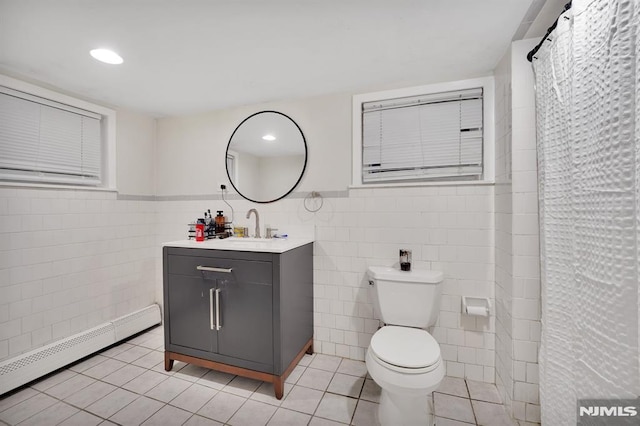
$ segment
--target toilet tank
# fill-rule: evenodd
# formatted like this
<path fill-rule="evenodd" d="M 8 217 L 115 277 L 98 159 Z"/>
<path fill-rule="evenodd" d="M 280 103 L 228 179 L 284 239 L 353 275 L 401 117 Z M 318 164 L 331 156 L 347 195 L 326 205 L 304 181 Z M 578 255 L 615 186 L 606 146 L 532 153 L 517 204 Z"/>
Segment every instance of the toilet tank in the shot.
<path fill-rule="evenodd" d="M 394 325 L 426 328 L 435 324 L 439 313 L 442 288 L 443 275 L 442 271 L 423 270 L 401 271 L 394 268 L 373 266 L 368 268 L 367 273 L 368 280 L 373 284 L 375 309 L 378 319 L 389 325 Z"/>

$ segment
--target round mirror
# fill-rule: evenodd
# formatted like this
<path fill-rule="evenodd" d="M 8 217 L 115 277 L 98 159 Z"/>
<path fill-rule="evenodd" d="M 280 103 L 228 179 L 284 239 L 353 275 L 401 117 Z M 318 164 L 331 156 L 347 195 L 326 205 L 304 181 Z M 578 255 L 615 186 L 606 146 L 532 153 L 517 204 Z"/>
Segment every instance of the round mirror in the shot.
<path fill-rule="evenodd" d="M 232 185 L 239 194 L 248 200 L 260 203 L 269 203 L 283 198 L 295 188 L 301 179 L 305 169 L 307 160 L 307 149 L 305 137 L 298 125 L 287 115 L 274 111 L 261 111 L 250 116 L 240 123 L 231 136 L 226 153 L 226 162 L 227 174 Z"/>

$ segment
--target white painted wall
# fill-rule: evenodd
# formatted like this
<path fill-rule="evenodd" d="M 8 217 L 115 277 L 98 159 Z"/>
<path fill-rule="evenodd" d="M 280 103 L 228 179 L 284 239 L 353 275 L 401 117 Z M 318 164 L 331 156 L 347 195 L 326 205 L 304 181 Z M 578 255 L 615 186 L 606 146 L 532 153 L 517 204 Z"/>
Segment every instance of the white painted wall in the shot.
<path fill-rule="evenodd" d="M 265 110 L 276 110 L 290 116 L 301 127 L 306 139 L 311 161 L 297 191 L 308 192 L 312 191 L 345 190 L 350 183 L 351 159 L 351 94 L 338 94 L 291 101 L 274 102 L 200 114 L 191 116 L 158 119 L 157 128 L 157 153 L 158 163 L 157 196 L 211 194 L 215 192 L 217 182 L 227 182 L 224 154 L 230 137 L 242 120 L 253 113 Z"/>
<path fill-rule="evenodd" d="M 124 110 L 119 110 L 117 114 L 117 128 L 116 132 L 117 144 L 117 184 L 119 193 L 133 195 L 154 195 L 156 178 L 155 143 L 156 136 L 155 127 L 155 118 Z"/>

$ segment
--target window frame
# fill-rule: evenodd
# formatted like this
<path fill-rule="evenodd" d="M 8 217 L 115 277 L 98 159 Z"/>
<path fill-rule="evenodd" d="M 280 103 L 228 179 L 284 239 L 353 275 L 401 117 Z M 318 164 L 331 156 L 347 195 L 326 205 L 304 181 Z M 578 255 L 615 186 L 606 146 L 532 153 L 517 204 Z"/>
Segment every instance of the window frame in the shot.
<path fill-rule="evenodd" d="M 354 95 L 352 101 L 352 187 L 357 188 L 419 186 L 442 185 L 461 185 L 494 183 L 495 175 L 494 165 L 495 135 L 494 108 L 494 77 L 486 77 L 390 90 Z M 383 182 L 363 183 L 362 174 L 362 107 L 363 103 L 389 100 L 393 99 L 477 88 L 483 88 L 483 174 L 481 179 L 465 180 L 457 180 L 432 178 L 427 180 L 409 180 L 401 182 Z"/>
<path fill-rule="evenodd" d="M 101 116 L 101 172 L 102 176 L 100 185 L 87 185 L 71 184 L 67 185 L 53 182 L 35 182 L 0 179 L 0 186 L 38 187 L 95 190 L 105 190 L 116 191 L 116 112 L 112 109 L 98 105 L 29 83 L 0 74 L 0 85 L 11 89 L 83 110 L 91 112 Z"/>

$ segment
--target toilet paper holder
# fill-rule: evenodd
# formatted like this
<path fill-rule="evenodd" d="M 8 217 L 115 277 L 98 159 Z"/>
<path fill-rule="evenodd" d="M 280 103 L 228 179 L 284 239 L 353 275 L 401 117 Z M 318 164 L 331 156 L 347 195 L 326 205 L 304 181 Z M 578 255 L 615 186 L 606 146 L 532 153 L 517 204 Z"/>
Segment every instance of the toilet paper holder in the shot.
<path fill-rule="evenodd" d="M 490 315 L 491 309 L 491 302 L 489 298 L 472 297 L 462 296 L 462 313 L 468 315 L 487 317 Z"/>

